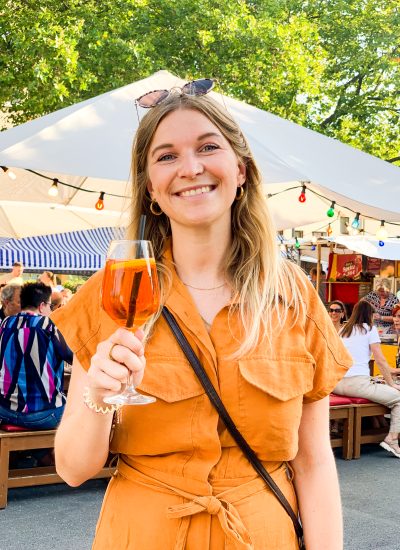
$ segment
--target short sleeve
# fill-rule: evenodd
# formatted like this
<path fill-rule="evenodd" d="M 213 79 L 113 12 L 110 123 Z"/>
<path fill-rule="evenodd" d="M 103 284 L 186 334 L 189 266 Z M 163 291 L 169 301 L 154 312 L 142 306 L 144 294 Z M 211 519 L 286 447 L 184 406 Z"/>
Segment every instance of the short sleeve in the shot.
<path fill-rule="evenodd" d="M 378 331 L 376 326 L 373 325 L 368 334 L 368 342 L 371 346 L 371 344 L 379 343 L 381 342 Z"/>
<path fill-rule="evenodd" d="M 68 345 L 76 356 L 85 370 L 89 369 L 91 357 L 96 353 L 97 344 L 110 336 L 119 327 L 103 310 L 101 306 L 101 290 L 103 269 L 93 275 L 81 288 L 68 303 L 52 313 L 51 318 L 63 335 Z"/>
<path fill-rule="evenodd" d="M 328 314 L 312 285 L 306 282 L 308 293 L 306 291 L 305 302 L 306 311 L 305 332 L 306 346 L 308 351 L 313 358 L 314 368 L 313 386 L 311 390 L 305 394 L 303 399 L 304 403 L 314 402 L 323 398 L 329 394 L 343 377 L 348 369 L 352 364 L 352 359 L 341 340 Z"/>

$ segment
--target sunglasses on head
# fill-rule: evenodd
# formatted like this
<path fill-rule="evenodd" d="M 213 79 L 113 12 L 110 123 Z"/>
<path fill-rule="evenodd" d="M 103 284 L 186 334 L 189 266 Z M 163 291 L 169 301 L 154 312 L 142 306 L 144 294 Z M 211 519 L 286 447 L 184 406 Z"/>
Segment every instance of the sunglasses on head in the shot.
<path fill-rule="evenodd" d="M 183 94 L 193 96 L 198 96 L 205 95 L 211 91 L 216 83 L 215 79 L 204 78 L 191 81 L 185 84 L 181 87 L 174 87 L 169 90 L 164 89 L 162 90 L 155 90 L 144 94 L 135 100 L 136 105 L 138 105 L 143 108 L 152 108 L 166 100 L 174 90 L 179 90 Z"/>
<path fill-rule="evenodd" d="M 329 308 L 329 312 L 334 313 L 339 313 L 343 311 L 342 308 Z"/>

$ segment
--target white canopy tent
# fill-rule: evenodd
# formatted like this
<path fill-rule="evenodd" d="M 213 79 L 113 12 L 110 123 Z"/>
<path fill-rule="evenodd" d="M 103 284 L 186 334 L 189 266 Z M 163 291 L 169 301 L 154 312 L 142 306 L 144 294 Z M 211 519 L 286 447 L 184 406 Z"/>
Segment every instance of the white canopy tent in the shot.
<path fill-rule="evenodd" d="M 1 170 L 0 179 L 0 236 L 22 236 L 121 224 L 126 224 L 129 204 L 129 170 L 131 142 L 138 123 L 133 99 L 148 91 L 182 85 L 184 81 L 165 71 L 160 71 L 147 78 L 0 133 L 0 166 L 11 167 L 18 178 L 13 182 Z M 275 193 L 291 187 L 296 189 L 273 196 L 269 201 L 278 229 L 296 227 L 314 222 L 329 222 L 326 212 L 332 200 L 364 215 L 388 222 L 400 222 L 400 210 L 398 198 L 400 189 L 400 169 L 365 153 L 264 111 L 212 91 L 213 96 L 224 104 L 240 125 L 249 141 L 263 175 L 267 193 Z M 59 197 L 49 197 L 47 193 L 54 177 L 75 187 L 59 186 Z M 297 199 L 301 190 L 299 182 L 308 182 L 307 202 L 301 205 Z M 104 200 L 105 210 L 95 212 L 94 205 L 101 190 L 106 193 Z M 25 170 L 34 170 L 51 179 L 46 180 Z M 312 190 L 320 194 L 322 198 L 312 194 Z M 139 108 L 141 117 L 145 113 Z"/>
<path fill-rule="evenodd" d="M 392 238 L 386 239 L 383 246 L 379 245 L 379 240 L 375 238 L 363 236 L 335 236 L 337 237 L 327 238 L 328 241 L 341 245 L 352 251 L 357 252 L 370 257 L 391 260 L 400 260 L 400 239 Z"/>

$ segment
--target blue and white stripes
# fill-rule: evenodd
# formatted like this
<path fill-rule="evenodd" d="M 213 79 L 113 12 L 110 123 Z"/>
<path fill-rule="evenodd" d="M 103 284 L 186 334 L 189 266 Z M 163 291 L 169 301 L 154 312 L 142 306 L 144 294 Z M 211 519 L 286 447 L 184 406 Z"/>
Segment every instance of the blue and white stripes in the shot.
<path fill-rule="evenodd" d="M 87 230 L 15 239 L 5 239 L 0 242 L 0 268 L 11 269 L 14 261 L 21 261 L 27 269 L 59 271 L 95 271 L 103 267 L 106 253 L 109 242 L 114 239 L 123 238 L 124 230 L 120 228 L 110 227 L 102 227 Z"/>

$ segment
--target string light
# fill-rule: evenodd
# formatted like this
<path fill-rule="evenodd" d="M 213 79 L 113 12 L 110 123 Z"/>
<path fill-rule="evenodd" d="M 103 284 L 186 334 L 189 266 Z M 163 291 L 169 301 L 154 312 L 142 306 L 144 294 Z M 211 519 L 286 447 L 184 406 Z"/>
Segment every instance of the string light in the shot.
<path fill-rule="evenodd" d="M 297 237 L 295 237 L 295 247 L 296 249 L 300 249 L 300 242 L 299 242 Z"/>
<path fill-rule="evenodd" d="M 54 181 L 54 179 L 57 179 L 58 186 L 64 186 L 75 190 L 80 192 L 91 193 L 100 193 L 96 190 L 92 189 L 88 189 L 81 186 L 78 186 L 62 181 L 58 178 L 53 178 L 40 173 L 34 170 L 30 169 L 25 169 L 26 171 L 31 173 L 42 178 L 50 181 Z M 130 196 L 121 195 L 107 192 L 103 192 L 104 195 L 110 196 L 123 199 L 130 199 Z"/>
<path fill-rule="evenodd" d="M 380 240 L 378 241 L 384 241 L 388 236 L 387 229 L 386 231 L 385 225 L 385 221 L 383 220 L 381 220 L 381 224 L 379 228 L 376 233 L 376 237 Z"/>
<path fill-rule="evenodd" d="M 16 175 L 13 171 L 8 168 L 4 166 L 1 166 L 1 168 L 5 174 L 7 174 L 10 179 L 14 180 L 18 177 Z"/>
<path fill-rule="evenodd" d="M 298 198 L 298 200 L 301 204 L 302 203 L 306 202 L 306 187 L 303 183 L 302 188 L 302 190 Z"/>
<path fill-rule="evenodd" d="M 355 217 L 352 222 L 351 225 L 353 229 L 358 229 L 360 225 L 360 219 L 359 221 L 360 215 L 360 214 L 361 213 L 357 212 Z"/>
<path fill-rule="evenodd" d="M 56 178 L 53 179 L 53 183 L 51 186 L 48 191 L 48 195 L 54 197 L 58 196 L 59 191 L 58 186 L 58 179 Z"/>
<path fill-rule="evenodd" d="M 333 231 L 330 223 L 329 222 L 327 229 L 327 235 L 330 236 L 332 235 Z"/>
<path fill-rule="evenodd" d="M 334 203 L 335 206 L 338 206 L 356 214 L 355 210 L 344 204 L 339 204 L 335 201 L 333 201 L 324 195 L 320 193 L 309 187 L 307 187 L 307 191 L 320 198 L 331 203 L 331 208 Z M 289 187 L 281 190 L 274 193 L 268 193 L 267 198 L 271 199 L 280 194 L 287 193 L 299 188 L 299 187 L 303 187 L 304 184 L 301 181 L 301 185 L 297 185 Z M 366 215 L 366 214 L 358 212 L 358 216 L 362 216 L 364 218 L 376 221 L 378 221 L 376 217 Z M 390 224 L 388 225 L 399 227 L 400 223 L 398 222 L 389 222 L 385 221 L 386 225 Z M 305 183 L 311 183 L 310 181 Z"/>
<path fill-rule="evenodd" d="M 24 170 L 44 179 L 51 181 L 57 180 L 58 188 L 61 186 L 65 186 L 80 192 L 93 193 L 99 193 L 97 190 L 85 188 L 81 186 L 77 186 L 63 181 L 57 178 L 50 177 L 46 175 L 31 169 L 25 168 Z M 307 190 L 325 201 L 329 200 L 331 203 L 330 207 L 326 213 L 328 217 L 333 217 L 335 213 L 334 210 L 336 205 L 336 201 L 332 201 L 327 197 L 319 193 L 312 188 L 306 187 L 305 183 L 312 183 L 308 181 L 304 183 L 300 181 L 302 190 L 299 196 L 299 201 L 303 203 L 306 201 L 306 190 Z M 100 200 L 104 201 L 104 197 L 105 195 L 124 199 L 129 199 L 132 197 L 106 192 L 101 192 L 99 199 L 96 204 L 100 204 L 99 210 L 104 210 L 104 202 L 101 206 Z M 367 219 L 378 221 L 376 218 L 357 212 L 352 224 L 352 227 L 358 229 L 360 224 L 359 219 L 360 215 Z M 270 199 L 277 195 L 291 191 L 300 187 L 300 185 L 296 185 L 267 195 L 268 199 Z M 0 166 L 1 169 L 13 180 L 17 178 L 16 174 L 6 166 Z M 386 224 L 399 227 L 400 223 L 396 222 L 386 222 Z M 337 205 L 353 212 L 355 211 L 343 204 Z M 353 225 L 357 221 L 357 227 L 353 226 Z"/>
<path fill-rule="evenodd" d="M 96 210 L 100 211 L 104 209 L 104 198 L 105 192 L 101 191 L 100 194 L 99 198 L 95 205 Z"/>
<path fill-rule="evenodd" d="M 385 245 L 384 241 L 380 240 L 379 242 L 379 246 L 382 247 Z"/>
<path fill-rule="evenodd" d="M 331 205 L 330 207 L 326 213 L 329 218 L 333 217 L 335 213 L 335 201 L 332 201 Z"/>
<path fill-rule="evenodd" d="M 314 243 L 311 248 L 312 251 L 315 251 L 316 249 L 316 247 Z"/>

